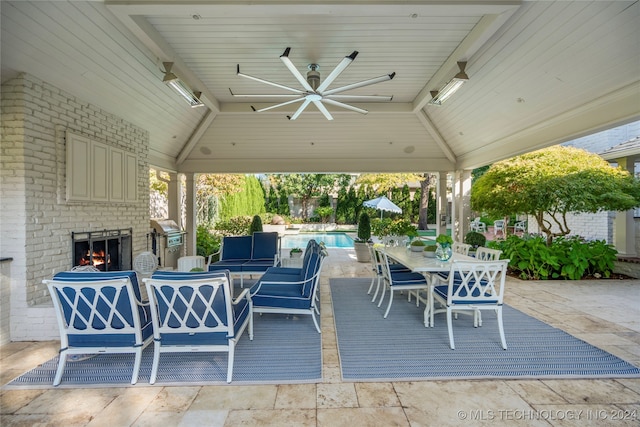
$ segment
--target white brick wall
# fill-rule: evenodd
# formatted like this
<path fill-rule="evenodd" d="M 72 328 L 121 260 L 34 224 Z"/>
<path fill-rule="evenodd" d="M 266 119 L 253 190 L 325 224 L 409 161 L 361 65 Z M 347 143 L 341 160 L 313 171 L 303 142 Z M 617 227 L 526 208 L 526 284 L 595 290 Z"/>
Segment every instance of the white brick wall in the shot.
<path fill-rule="evenodd" d="M 588 240 L 604 240 L 612 244 L 612 218 L 611 214 L 605 213 L 600 213 L 596 214 L 567 214 L 567 222 L 568 226 L 571 231 L 570 235 L 577 235 L 583 237 Z M 539 229 L 534 218 L 529 218 L 528 223 L 528 231 L 531 233 L 538 233 Z M 552 227 L 552 231 L 558 231 L 558 227 L 556 226 Z"/>
<path fill-rule="evenodd" d="M 13 258 L 10 270 L 11 340 L 56 339 L 58 335 L 50 299 L 42 280 L 71 267 L 71 232 L 133 227 L 133 257 L 146 249 L 146 234 L 149 228 L 148 155 L 149 137 L 148 132 L 30 75 L 21 75 L 4 83 L 1 92 L 2 134 L 0 166 L 0 256 Z M 95 203 L 67 203 L 65 199 L 65 135 L 68 130 L 107 144 L 136 154 L 138 158 L 138 201 L 134 204 Z M 9 299 L 4 286 L 0 289 L 2 301 Z M 3 316 L 2 331 L 7 326 Z"/>

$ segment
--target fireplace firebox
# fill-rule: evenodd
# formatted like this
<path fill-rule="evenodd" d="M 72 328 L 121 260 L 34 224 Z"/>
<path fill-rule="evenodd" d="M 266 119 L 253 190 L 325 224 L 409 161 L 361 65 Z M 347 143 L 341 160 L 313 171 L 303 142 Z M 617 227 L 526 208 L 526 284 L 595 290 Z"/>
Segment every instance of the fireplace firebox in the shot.
<path fill-rule="evenodd" d="M 72 232 L 72 248 L 73 252 L 72 259 L 72 267 L 85 266 L 92 266 L 101 271 L 116 271 L 131 270 L 132 266 L 132 228 L 127 229 L 104 230 L 94 231 Z"/>

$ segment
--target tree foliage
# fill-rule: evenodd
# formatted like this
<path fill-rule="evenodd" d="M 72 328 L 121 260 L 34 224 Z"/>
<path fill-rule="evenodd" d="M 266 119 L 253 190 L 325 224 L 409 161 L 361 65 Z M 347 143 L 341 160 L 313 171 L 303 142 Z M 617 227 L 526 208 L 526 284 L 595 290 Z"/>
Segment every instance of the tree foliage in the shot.
<path fill-rule="evenodd" d="M 374 190 L 376 194 L 383 194 L 388 193 L 395 188 L 402 188 L 402 186 L 409 182 L 418 182 L 424 179 L 422 175 L 414 173 L 368 173 L 362 174 L 356 179 L 356 184 L 364 185 L 368 185 Z"/>
<path fill-rule="evenodd" d="M 548 245 L 555 237 L 566 235 L 571 231 L 567 224 L 567 213 L 593 213 L 601 211 L 623 211 L 640 206 L 640 182 L 626 171 L 620 168 L 611 167 L 608 162 L 597 155 L 572 147 L 555 146 L 529 153 L 493 164 L 473 185 L 471 195 L 471 208 L 477 211 L 484 211 L 490 215 L 505 216 L 513 213 L 530 215 L 534 217 L 541 231 L 546 234 Z"/>
<path fill-rule="evenodd" d="M 302 216 L 305 221 L 308 217 L 309 203 L 313 197 L 318 197 L 333 190 L 335 186 L 340 185 L 344 179 L 349 177 L 348 175 L 338 174 L 277 174 L 269 176 L 270 183 L 281 189 L 281 192 L 291 195 L 300 199 L 302 207 Z"/>

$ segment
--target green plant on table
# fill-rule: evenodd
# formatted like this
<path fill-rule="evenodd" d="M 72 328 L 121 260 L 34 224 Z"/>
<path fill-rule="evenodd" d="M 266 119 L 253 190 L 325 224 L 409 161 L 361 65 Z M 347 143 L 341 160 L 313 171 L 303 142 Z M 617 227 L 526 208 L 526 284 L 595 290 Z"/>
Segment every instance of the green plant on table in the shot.
<path fill-rule="evenodd" d="M 409 244 L 412 246 L 426 246 L 426 245 L 422 240 L 418 239 L 414 240 Z"/>
<path fill-rule="evenodd" d="M 449 244 L 449 245 L 453 244 L 453 239 L 449 236 L 445 234 L 439 234 L 436 239 L 436 243 L 443 245 L 444 244 Z"/>

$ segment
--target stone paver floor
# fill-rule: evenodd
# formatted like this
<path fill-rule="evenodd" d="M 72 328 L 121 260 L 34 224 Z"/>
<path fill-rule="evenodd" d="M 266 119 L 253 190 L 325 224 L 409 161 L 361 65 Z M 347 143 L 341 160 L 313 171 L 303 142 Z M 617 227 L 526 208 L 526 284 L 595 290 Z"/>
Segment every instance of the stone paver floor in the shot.
<path fill-rule="evenodd" d="M 332 426 L 552 426 L 640 426 L 640 379 L 528 380 L 466 380 L 363 383 L 341 381 L 329 287 L 329 277 L 370 277 L 370 265 L 356 262 L 353 249 L 332 249 L 323 270 L 321 285 L 323 344 L 323 382 L 316 384 L 229 386 L 152 387 L 139 384 L 135 387 L 118 388 L 28 390 L 3 390 L 0 395 L 0 423 L 1 427 L 42 425 L 79 426 Z M 505 301 L 516 308 L 640 366 L 640 280 L 563 282 L 527 282 L 509 279 Z M 0 347 L 0 383 L 4 384 L 25 371 L 55 356 L 59 343 L 50 342 L 16 342 Z"/>

